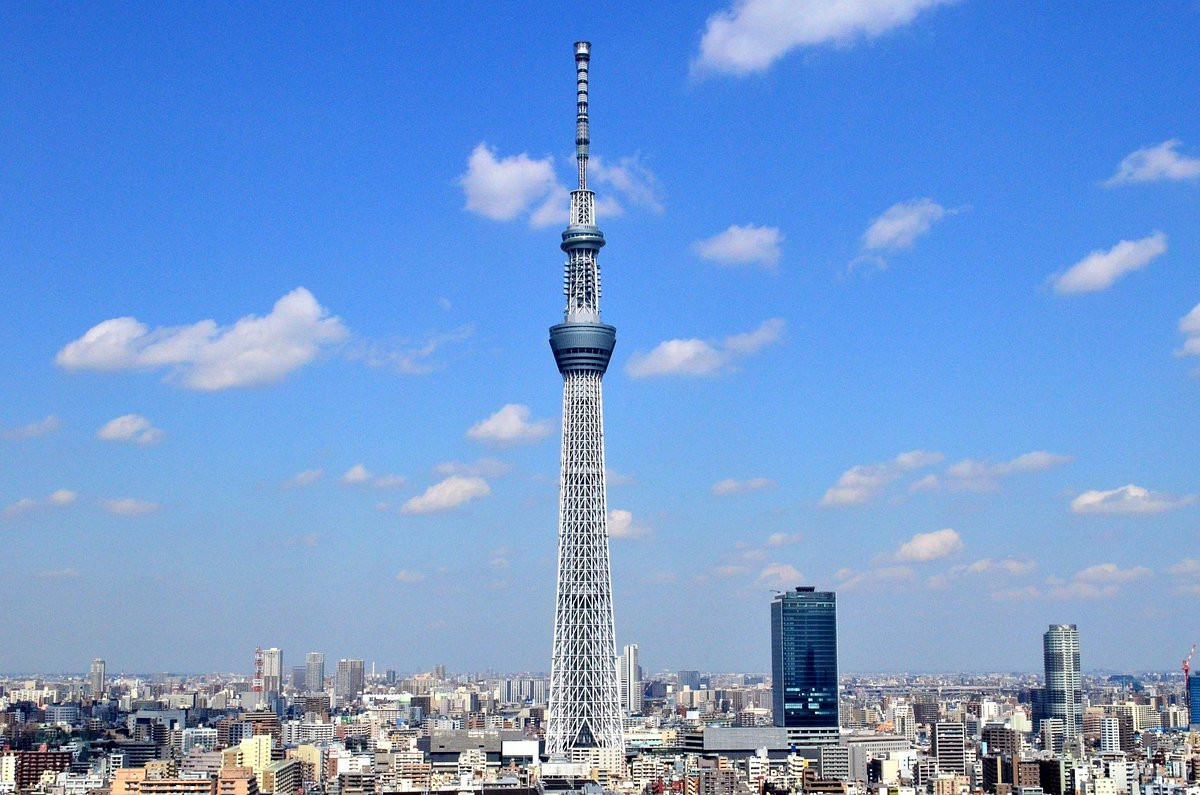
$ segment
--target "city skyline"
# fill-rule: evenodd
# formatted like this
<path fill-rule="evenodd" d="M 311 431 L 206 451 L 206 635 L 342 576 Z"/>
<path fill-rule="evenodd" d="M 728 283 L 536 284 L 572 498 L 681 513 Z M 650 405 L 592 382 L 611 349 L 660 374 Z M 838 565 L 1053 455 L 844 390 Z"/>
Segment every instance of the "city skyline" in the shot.
<path fill-rule="evenodd" d="M 236 13 L 228 9 L 5 9 L 0 43 L 23 78 L 0 86 L 13 120 L 0 133 L 11 156 L 0 186 L 0 270 L 7 284 L 0 367 L 0 529 L 15 576 L 0 586 L 8 611 L 0 670 L 83 670 L 97 657 L 112 670 L 246 670 L 248 648 L 280 647 L 289 671 L 309 649 L 414 670 L 436 658 L 456 669 L 546 670 L 553 622 L 557 377 L 546 369 L 544 322 L 561 307 L 549 289 L 573 168 L 560 121 L 572 93 L 561 77 L 563 44 L 588 37 L 604 50 L 593 179 L 604 188 L 605 268 L 622 337 L 609 373 L 609 501 L 617 648 L 636 643 L 646 669 L 768 670 L 769 627 L 753 620 L 734 643 L 709 643 L 696 626 L 738 628 L 778 590 L 806 584 L 838 592 L 841 670 L 1041 670 L 1036 637 L 1050 624 L 1078 624 L 1088 670 L 1172 670 L 1200 632 L 1184 622 L 1200 591 L 1197 518 L 1200 302 L 1200 133 L 1189 27 L 1200 11 L 1182 2 L 1136 8 L 992 9 L 967 1 L 905 4 L 911 13 L 788 27 L 763 40 L 759 2 L 662 5 L 632 17 L 590 9 L 356 9 L 339 16 L 269 5 Z M 463 27 L 480 32 L 463 59 Z"/>

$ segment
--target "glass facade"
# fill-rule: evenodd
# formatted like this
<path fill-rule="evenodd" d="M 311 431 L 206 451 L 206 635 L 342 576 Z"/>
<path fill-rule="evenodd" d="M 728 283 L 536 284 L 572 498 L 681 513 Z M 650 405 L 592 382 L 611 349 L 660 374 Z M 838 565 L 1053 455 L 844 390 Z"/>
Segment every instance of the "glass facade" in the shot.
<path fill-rule="evenodd" d="M 802 728 L 836 728 L 839 722 L 836 611 L 836 597 L 834 592 L 817 591 L 810 587 L 799 587 L 777 595 L 771 605 L 773 696 L 774 721 L 776 726 Z"/>

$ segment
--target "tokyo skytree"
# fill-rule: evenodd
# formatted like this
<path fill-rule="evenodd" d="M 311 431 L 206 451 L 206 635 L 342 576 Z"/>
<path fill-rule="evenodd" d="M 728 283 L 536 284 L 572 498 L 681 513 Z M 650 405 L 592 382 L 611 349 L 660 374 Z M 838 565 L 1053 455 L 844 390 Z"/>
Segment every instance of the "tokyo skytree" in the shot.
<path fill-rule="evenodd" d="M 586 183 L 589 145 L 588 98 L 589 42 L 574 44 L 577 79 L 576 149 L 579 187 L 571 192 L 569 225 L 562 235 L 561 249 L 567 254 L 563 287 L 566 298 L 564 322 L 550 328 L 550 345 L 564 382 L 563 403 L 557 591 L 545 753 L 552 759 L 568 760 L 589 749 L 615 749 L 623 754 L 623 728 L 616 675 L 615 642 L 607 520 L 601 381 L 615 345 L 615 327 L 600 322 L 600 273 L 596 255 L 605 242 L 595 220 L 595 196 Z"/>

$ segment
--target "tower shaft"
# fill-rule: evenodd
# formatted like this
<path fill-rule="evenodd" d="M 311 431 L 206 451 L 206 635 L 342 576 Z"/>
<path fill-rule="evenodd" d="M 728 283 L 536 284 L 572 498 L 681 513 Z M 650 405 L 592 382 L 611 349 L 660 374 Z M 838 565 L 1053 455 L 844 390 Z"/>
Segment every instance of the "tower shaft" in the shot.
<path fill-rule="evenodd" d="M 556 607 L 546 741 L 546 753 L 553 759 L 568 759 L 590 749 L 623 749 L 623 728 L 617 680 L 610 563 L 608 543 L 602 396 L 601 383 L 615 344 L 615 327 L 601 323 L 598 253 L 605 240 L 594 219 L 594 194 L 585 186 L 589 141 L 588 106 L 588 70 L 591 44 L 580 42 L 575 45 L 577 76 L 576 150 L 580 185 L 571 195 L 570 219 L 561 246 L 567 257 L 564 275 L 565 308 L 564 322 L 550 328 L 550 344 L 564 381 Z"/>

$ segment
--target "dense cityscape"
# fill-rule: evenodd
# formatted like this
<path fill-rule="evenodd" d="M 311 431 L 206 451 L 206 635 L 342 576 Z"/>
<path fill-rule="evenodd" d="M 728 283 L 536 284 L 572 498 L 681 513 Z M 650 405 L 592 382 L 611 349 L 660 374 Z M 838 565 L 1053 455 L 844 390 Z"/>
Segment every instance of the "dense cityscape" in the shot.
<path fill-rule="evenodd" d="M 597 755 L 579 780 L 563 780 L 543 758 L 549 679 L 544 673 L 454 673 L 439 665 L 420 673 L 402 673 L 354 659 L 328 660 L 318 651 L 287 661 L 278 647 L 255 650 L 252 671 L 220 674 L 115 674 L 96 658 L 85 675 L 1 678 L 0 792 L 54 795 L 236 795 L 310 793 L 365 795 L 399 792 L 531 793 L 577 786 L 585 779 L 621 793 L 712 795 L 813 792 L 828 795 L 1119 795 L 1195 795 L 1200 762 L 1191 714 L 1200 713 L 1200 677 L 1175 672 L 1105 675 L 1081 674 L 1079 649 L 1088 645 L 1073 625 L 1052 625 L 1040 641 L 1046 663 L 1044 674 L 929 675 L 837 675 L 834 594 L 801 588 L 774 599 L 773 649 L 772 673 L 646 672 L 635 645 L 626 645 L 617 661 L 625 749 L 617 756 Z"/>

